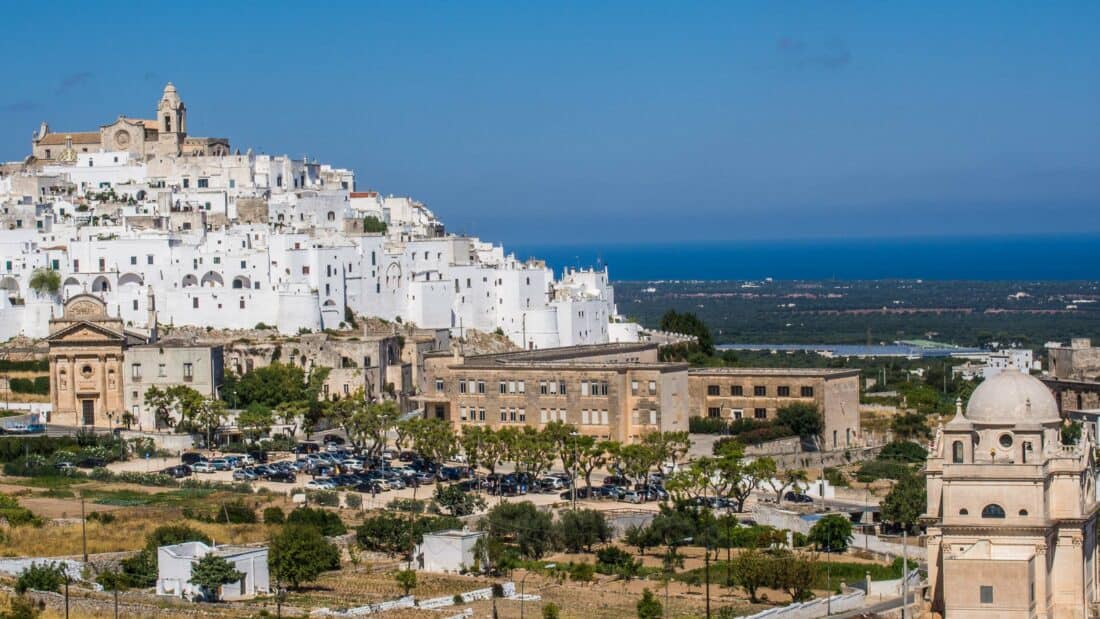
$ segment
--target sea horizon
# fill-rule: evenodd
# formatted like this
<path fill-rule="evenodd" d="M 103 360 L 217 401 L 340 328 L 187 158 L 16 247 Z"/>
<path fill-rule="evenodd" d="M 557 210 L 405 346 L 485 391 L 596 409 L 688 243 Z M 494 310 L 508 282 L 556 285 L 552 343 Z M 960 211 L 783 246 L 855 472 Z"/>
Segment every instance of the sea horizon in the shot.
<path fill-rule="evenodd" d="M 904 279 L 994 281 L 1067 281 L 1100 279 L 1100 234 L 1052 235 L 848 238 L 660 242 L 542 243 L 505 243 L 505 251 L 522 259 L 541 258 L 559 274 L 564 268 L 608 266 L 611 281 L 710 280 L 863 280 Z"/>

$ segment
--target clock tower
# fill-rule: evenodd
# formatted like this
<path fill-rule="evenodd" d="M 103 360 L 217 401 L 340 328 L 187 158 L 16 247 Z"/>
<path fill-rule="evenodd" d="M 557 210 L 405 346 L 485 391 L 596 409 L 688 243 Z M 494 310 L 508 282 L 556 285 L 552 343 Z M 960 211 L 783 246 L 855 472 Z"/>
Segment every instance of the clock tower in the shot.
<path fill-rule="evenodd" d="M 162 97 L 157 107 L 158 145 L 158 154 L 162 156 L 168 155 L 176 156 L 181 153 L 186 133 L 186 108 L 173 85 L 170 81 L 165 87 Z"/>

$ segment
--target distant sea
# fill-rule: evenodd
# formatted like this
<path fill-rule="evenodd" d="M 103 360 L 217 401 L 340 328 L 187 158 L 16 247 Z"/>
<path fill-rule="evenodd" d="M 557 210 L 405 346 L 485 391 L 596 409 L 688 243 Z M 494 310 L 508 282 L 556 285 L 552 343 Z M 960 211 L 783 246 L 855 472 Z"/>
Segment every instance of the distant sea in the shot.
<path fill-rule="evenodd" d="M 733 280 L 773 278 L 785 280 L 804 279 L 840 279 L 1019 280 L 1100 280 L 1100 236 L 1008 236 L 971 238 L 964 237 L 747 241 L 697 241 L 649 244 L 505 244 L 505 249 L 520 258 L 535 257 L 544 259 L 560 274 L 563 268 L 577 266 L 608 265 L 612 280 Z"/>

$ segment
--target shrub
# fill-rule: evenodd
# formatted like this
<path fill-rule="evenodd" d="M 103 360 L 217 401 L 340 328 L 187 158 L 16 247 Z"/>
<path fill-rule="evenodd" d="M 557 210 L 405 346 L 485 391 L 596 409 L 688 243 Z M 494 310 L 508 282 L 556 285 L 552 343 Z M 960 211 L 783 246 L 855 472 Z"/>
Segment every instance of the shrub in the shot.
<path fill-rule="evenodd" d="M 182 511 L 185 517 L 201 521 L 231 524 L 252 524 L 258 522 L 255 510 L 238 498 L 236 501 L 225 503 L 213 508 L 209 511 L 202 511 L 186 508 Z"/>
<path fill-rule="evenodd" d="M 363 499 L 361 494 L 356 493 L 352 492 L 348 492 L 345 496 L 345 503 L 347 507 L 353 509 L 357 509 L 361 508 Z"/>
<path fill-rule="evenodd" d="M 15 586 L 16 593 L 23 594 L 29 589 L 40 591 L 46 591 L 59 592 L 66 580 L 66 576 L 64 564 L 54 562 L 33 563 L 19 574 Z"/>
<path fill-rule="evenodd" d="M 327 490 L 319 490 L 307 492 L 307 498 L 308 502 L 318 505 L 332 507 L 338 507 L 340 503 L 338 492 Z"/>
<path fill-rule="evenodd" d="M 105 524 L 110 524 L 116 520 L 116 516 L 110 512 L 92 512 L 87 514 L 86 520 L 90 522 L 96 521 Z"/>
<path fill-rule="evenodd" d="M 335 512 L 319 508 L 300 507 L 290 512 L 286 519 L 286 525 L 307 525 L 315 528 L 326 536 L 343 535 L 347 530 L 339 515 Z"/>
<path fill-rule="evenodd" d="M 920 445 L 911 441 L 895 440 L 884 446 L 877 459 L 914 463 L 923 463 L 927 457 L 927 451 Z"/>
<path fill-rule="evenodd" d="M 875 481 L 882 478 L 897 480 L 903 478 L 911 473 L 911 469 L 909 464 L 902 462 L 887 460 L 876 459 L 871 461 L 864 462 L 856 474 L 858 481 L 866 483 Z"/>
<path fill-rule="evenodd" d="M 20 505 L 15 497 L 7 495 L 0 495 L 0 518 L 7 520 L 8 524 L 13 527 L 29 524 L 35 526 L 40 526 L 44 523 L 41 519 L 28 509 Z"/>
<path fill-rule="evenodd" d="M 824 467 L 824 475 L 827 481 L 834 487 L 845 487 L 849 486 L 846 476 L 838 469 L 834 467 Z"/>
<path fill-rule="evenodd" d="M 425 501 L 406 498 L 398 498 L 388 502 L 387 509 L 391 510 L 415 513 L 423 513 L 425 509 Z"/>
<path fill-rule="evenodd" d="M 271 524 L 283 524 L 286 519 L 284 512 L 279 506 L 271 506 L 264 509 L 263 514 L 263 522 Z"/>
<path fill-rule="evenodd" d="M 694 416 L 689 419 L 689 432 L 693 433 L 710 434 L 724 434 L 728 432 L 730 426 L 724 420 L 717 418 Z"/>
<path fill-rule="evenodd" d="M 578 582 L 589 582 L 593 580 L 595 572 L 595 567 L 592 563 L 584 562 L 578 562 L 576 563 L 570 562 L 568 566 L 568 571 L 570 580 Z"/>

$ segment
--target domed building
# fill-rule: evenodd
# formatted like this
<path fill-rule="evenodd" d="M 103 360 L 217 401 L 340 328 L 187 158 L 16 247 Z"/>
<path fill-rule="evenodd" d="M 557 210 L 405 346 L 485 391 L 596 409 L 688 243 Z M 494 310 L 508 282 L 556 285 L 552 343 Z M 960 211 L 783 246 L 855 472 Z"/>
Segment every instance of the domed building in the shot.
<path fill-rule="evenodd" d="M 1038 379 L 1011 369 L 983 382 L 973 393 L 964 412 L 959 401 L 954 419 L 937 430 L 926 464 L 927 508 L 923 520 L 927 526 L 927 556 L 932 609 L 948 619 L 1000 617 L 1009 618 L 1084 618 L 1097 600 L 1096 530 L 1097 508 L 1093 446 L 1087 434 L 1074 445 L 1061 444 L 1062 421 L 1054 396 Z"/>

